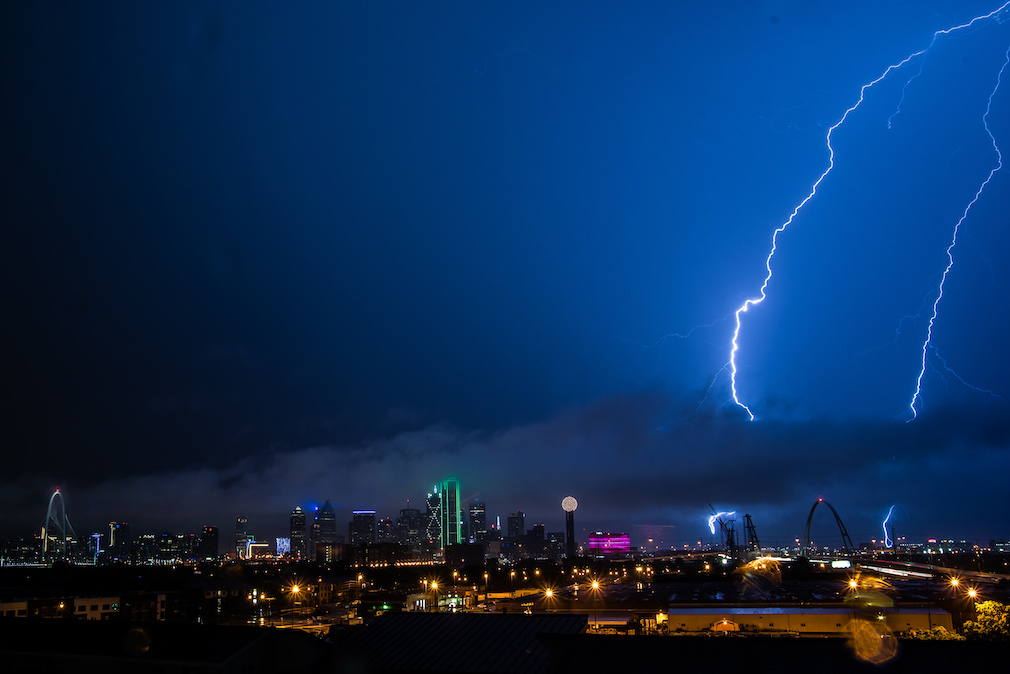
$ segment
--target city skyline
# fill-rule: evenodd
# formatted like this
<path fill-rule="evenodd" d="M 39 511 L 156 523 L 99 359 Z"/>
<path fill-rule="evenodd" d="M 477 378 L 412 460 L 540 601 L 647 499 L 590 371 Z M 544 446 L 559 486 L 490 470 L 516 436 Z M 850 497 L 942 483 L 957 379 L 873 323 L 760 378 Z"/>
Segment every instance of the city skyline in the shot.
<path fill-rule="evenodd" d="M 751 515 L 762 538 L 785 541 L 800 534 L 811 503 L 822 497 L 837 507 L 854 538 L 872 539 L 886 516 L 908 538 L 1010 539 L 1003 501 L 1010 464 L 1010 355 L 1002 345 L 1009 330 L 1010 170 L 1002 166 L 1010 143 L 1010 6 L 983 0 L 872 3 L 862 0 L 834 8 L 768 0 L 745 7 L 661 4 L 622 8 L 574 3 L 446 8 L 361 3 L 289 8 L 193 4 L 118 7 L 115 22 L 94 8 L 11 3 L 0 8 L 4 55 L 0 202 L 9 235 L 1 249 L 6 447 L 0 479 L 0 535 L 35 531 L 54 487 L 64 490 L 74 524 L 122 522 L 154 531 L 216 524 L 227 541 L 238 513 L 283 536 L 292 508 L 331 500 L 340 533 L 352 510 L 376 510 L 378 522 L 408 506 L 427 513 L 425 494 L 452 475 L 459 482 L 458 527 L 474 497 L 488 504 L 487 521 L 522 510 L 552 531 L 564 531 L 562 497 L 576 496 L 578 529 L 669 532 L 675 540 L 698 540 L 712 508 Z"/>
<path fill-rule="evenodd" d="M 460 527 L 461 539 L 447 542 L 438 526 L 434 530 L 424 522 L 444 520 L 439 498 L 432 514 L 407 506 L 392 514 L 332 505 L 328 499 L 322 505 L 309 501 L 304 509 L 296 505 L 287 515 L 284 529 L 277 528 L 276 513 L 252 519 L 240 512 L 235 518 L 235 540 L 218 547 L 220 553 L 236 552 L 241 557 L 250 553 L 249 545 L 271 554 L 274 541 L 284 540 L 294 556 L 329 561 L 329 553 L 313 552 L 328 545 L 345 546 L 349 549 L 384 543 L 405 543 L 410 550 L 441 558 L 436 552 L 456 543 L 482 543 L 491 558 L 510 558 L 515 553 L 486 547 L 489 541 L 525 540 L 530 535 L 544 542 L 546 533 L 562 542 L 552 556 L 572 557 L 591 551 L 599 545 L 594 540 L 606 540 L 611 536 L 620 537 L 643 554 L 724 548 L 731 545 L 744 545 L 760 538 L 762 550 L 798 550 L 808 543 L 827 549 L 865 549 L 887 550 L 898 547 L 916 547 L 943 540 L 968 548 L 984 548 L 994 542 L 1006 546 L 1006 538 L 995 536 L 973 538 L 954 532 L 923 537 L 894 531 L 893 506 L 875 531 L 856 531 L 850 536 L 841 514 L 822 497 L 815 500 L 807 514 L 806 525 L 789 534 L 758 535 L 750 514 L 722 511 L 697 517 L 705 525 L 697 527 L 696 535 L 676 538 L 685 532 L 675 524 L 641 525 L 605 529 L 581 522 L 573 529 L 575 503 L 569 495 L 560 504 L 565 520 L 564 528 L 545 524 L 553 519 L 536 517 L 527 522 L 524 510 L 510 511 L 502 524 L 486 524 L 486 502 L 478 497 L 466 502 L 459 513 L 467 522 Z M 71 526 L 62 493 L 58 490 L 51 494 L 48 518 L 54 511 L 53 502 L 59 496 L 56 540 L 64 533 L 82 544 L 100 535 L 100 544 L 113 558 L 126 560 L 131 529 L 129 521 L 109 521 L 107 530 L 88 526 L 79 533 Z M 219 537 L 217 524 L 203 524 L 199 536 L 192 527 L 166 526 L 154 530 L 141 522 L 133 535 L 154 539 L 165 536 L 178 538 L 193 537 L 194 545 L 211 531 L 216 545 Z M 11 532 L 0 539 L 31 541 L 34 535 L 24 532 Z M 818 504 L 831 509 L 830 517 L 822 508 L 820 518 L 813 518 Z M 391 528 L 384 539 L 379 530 L 385 521 Z M 475 523 L 487 525 L 485 530 L 473 529 Z M 455 483 L 458 490 L 458 480 L 450 478 L 441 483 Z M 201 554 L 208 552 L 201 542 Z M 55 523 L 48 519 L 47 528 Z"/>

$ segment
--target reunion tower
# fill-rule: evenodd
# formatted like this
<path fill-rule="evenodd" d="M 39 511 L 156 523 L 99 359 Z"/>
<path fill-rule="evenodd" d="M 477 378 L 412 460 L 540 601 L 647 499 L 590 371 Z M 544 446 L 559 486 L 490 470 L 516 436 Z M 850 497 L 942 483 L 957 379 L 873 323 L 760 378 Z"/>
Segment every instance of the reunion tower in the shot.
<path fill-rule="evenodd" d="M 575 559 L 575 539 L 574 512 L 578 505 L 577 500 L 572 496 L 566 496 L 563 500 L 561 504 L 566 513 L 566 531 L 567 559 Z"/>

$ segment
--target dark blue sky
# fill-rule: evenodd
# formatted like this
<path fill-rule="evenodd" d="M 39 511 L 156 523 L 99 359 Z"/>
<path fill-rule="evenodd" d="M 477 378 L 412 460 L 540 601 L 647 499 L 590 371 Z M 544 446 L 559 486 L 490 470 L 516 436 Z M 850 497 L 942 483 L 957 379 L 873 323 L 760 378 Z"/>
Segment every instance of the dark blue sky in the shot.
<path fill-rule="evenodd" d="M 892 503 L 898 528 L 910 536 L 1009 537 L 1002 504 L 1010 449 L 1008 324 L 1010 176 L 998 171 L 964 221 L 935 326 L 916 421 L 907 424 L 926 330 L 955 224 L 999 158 L 982 120 L 1010 45 L 1010 23 L 993 18 L 952 34 L 866 92 L 865 100 L 832 135 L 836 166 L 781 237 L 766 301 L 743 316 L 737 385 L 756 422 L 732 402 L 727 369 L 734 310 L 759 291 L 772 236 L 828 166 L 827 131 L 887 67 L 930 45 L 934 33 L 996 10 L 998 2 L 852 2 L 821 8 L 803 2 L 591 4 L 478 2 L 427 7 L 403 3 L 324 3 L 296 8 L 219 3 L 58 7 L 9 2 L 2 10 L 2 274 L 6 463 L 0 482 L 6 532 L 34 529 L 52 485 L 63 486 L 70 515 L 86 528 L 125 518 L 140 530 L 229 524 L 240 509 L 265 536 L 278 533 L 291 506 L 323 500 L 391 515 L 451 472 L 501 516 L 518 508 L 560 530 L 562 496 L 577 495 L 582 526 L 628 530 L 662 524 L 673 542 L 698 540 L 709 505 L 752 513 L 760 535 L 787 541 L 800 535 L 809 504 L 823 495 L 840 511 L 854 537 L 869 540 Z M 988 129 L 1010 147 L 1010 88 L 993 95 Z"/>

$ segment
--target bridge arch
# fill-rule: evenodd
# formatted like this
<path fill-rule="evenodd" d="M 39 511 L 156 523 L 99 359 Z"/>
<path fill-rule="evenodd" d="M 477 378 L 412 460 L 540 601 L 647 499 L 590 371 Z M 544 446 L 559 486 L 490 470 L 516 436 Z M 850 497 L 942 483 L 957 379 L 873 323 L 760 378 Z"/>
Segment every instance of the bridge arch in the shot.
<path fill-rule="evenodd" d="M 818 498 L 814 503 L 810 510 L 806 523 L 803 536 L 801 550 L 801 555 L 809 558 L 810 552 L 810 527 L 813 515 L 818 505 L 822 503 L 828 507 L 833 515 L 841 533 L 843 545 L 849 553 L 854 553 L 856 549 L 839 515 L 832 505 L 822 498 Z"/>
<path fill-rule="evenodd" d="M 46 517 L 41 528 L 43 555 L 44 560 L 66 558 L 69 552 L 67 540 L 77 537 L 67 517 L 64 500 L 58 488 L 52 495 L 49 501 Z"/>

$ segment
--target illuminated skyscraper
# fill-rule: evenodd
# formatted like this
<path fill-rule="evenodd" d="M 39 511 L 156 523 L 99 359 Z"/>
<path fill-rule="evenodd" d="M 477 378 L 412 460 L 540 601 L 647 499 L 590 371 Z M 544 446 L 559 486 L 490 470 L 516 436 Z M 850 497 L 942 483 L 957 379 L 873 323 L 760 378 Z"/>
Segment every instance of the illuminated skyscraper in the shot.
<path fill-rule="evenodd" d="M 289 527 L 290 535 L 290 550 L 292 555 L 298 558 L 303 558 L 307 555 L 306 542 L 306 516 L 304 511 L 297 505 L 290 515 Z"/>
<path fill-rule="evenodd" d="M 317 542 L 323 544 L 332 544 L 338 542 L 337 533 L 336 517 L 334 509 L 328 498 L 316 514 L 316 521 L 319 526 L 319 539 Z"/>
<path fill-rule="evenodd" d="M 484 543 L 487 538 L 486 507 L 482 501 L 473 501 L 470 505 L 469 511 L 470 535 L 475 543 Z"/>
<path fill-rule="evenodd" d="M 376 534 L 375 539 L 377 543 L 392 543 L 396 542 L 395 528 L 393 520 L 389 517 L 380 518 L 376 523 Z"/>
<path fill-rule="evenodd" d="M 196 558 L 200 561 L 216 560 L 218 555 L 219 536 L 217 526 L 205 525 L 202 529 L 200 537 L 197 546 Z"/>
<path fill-rule="evenodd" d="M 421 512 L 415 508 L 400 509 L 400 515 L 398 521 L 398 542 L 405 544 L 411 551 L 415 551 L 421 548 L 422 541 L 425 531 L 425 519 Z"/>
<path fill-rule="evenodd" d="M 238 515 L 236 520 L 235 539 L 235 550 L 240 558 L 244 558 L 248 538 L 247 527 L 248 520 L 246 516 L 242 515 Z"/>
<path fill-rule="evenodd" d="M 122 522 L 116 522 L 114 521 L 109 523 L 109 533 L 106 548 L 109 562 L 126 562 L 129 557 L 131 540 L 130 542 L 129 524 Z"/>
<path fill-rule="evenodd" d="M 441 542 L 441 496 L 438 492 L 437 487 L 433 487 L 433 493 L 428 493 L 426 501 L 426 516 L 427 520 L 426 535 L 427 540 L 430 544 L 437 545 Z"/>
<path fill-rule="evenodd" d="M 361 510 L 352 512 L 353 519 L 349 527 L 350 541 L 351 545 L 356 547 L 360 545 L 370 545 L 375 543 L 376 531 L 375 510 Z"/>
<path fill-rule="evenodd" d="M 441 547 L 445 548 L 448 544 L 458 544 L 462 542 L 462 514 L 459 493 L 459 480 L 451 476 L 441 483 Z"/>
<path fill-rule="evenodd" d="M 525 536 L 525 514 L 520 510 L 509 514 L 507 520 L 507 537 L 513 541 L 518 541 Z"/>

